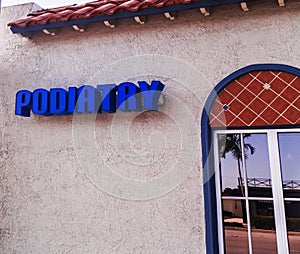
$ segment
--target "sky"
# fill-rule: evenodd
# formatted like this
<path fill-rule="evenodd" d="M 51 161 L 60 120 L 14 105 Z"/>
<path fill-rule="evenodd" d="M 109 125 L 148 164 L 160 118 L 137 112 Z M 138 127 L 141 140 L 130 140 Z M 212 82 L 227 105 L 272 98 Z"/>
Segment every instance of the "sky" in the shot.
<path fill-rule="evenodd" d="M 299 154 L 300 148 L 300 133 L 279 133 L 278 138 L 280 158 L 282 174 L 282 180 L 285 182 L 293 180 L 300 181 L 300 172 L 299 168 L 300 162 L 300 158 Z M 247 175 L 248 178 L 259 178 L 270 179 L 271 177 L 268 149 L 267 140 L 267 134 L 251 134 L 251 136 L 245 140 L 245 143 L 249 143 L 256 148 L 254 155 L 249 155 L 246 161 L 246 165 Z M 238 178 L 239 176 L 237 166 L 237 160 L 233 158 L 229 153 L 225 158 L 221 160 L 222 179 L 222 183 L 223 190 L 228 187 L 229 188 L 236 188 L 238 185 Z"/>
<path fill-rule="evenodd" d="M 2 0 L 2 7 L 7 6 L 19 4 L 22 4 L 30 2 L 34 2 L 43 8 L 49 8 L 56 7 L 73 4 L 79 4 L 94 1 L 92 0 L 49 0 L 26 0 Z"/>

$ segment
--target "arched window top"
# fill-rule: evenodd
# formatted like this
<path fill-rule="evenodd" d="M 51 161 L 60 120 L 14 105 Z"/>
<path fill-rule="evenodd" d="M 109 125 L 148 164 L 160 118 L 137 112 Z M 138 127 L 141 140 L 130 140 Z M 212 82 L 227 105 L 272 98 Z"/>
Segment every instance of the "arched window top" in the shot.
<path fill-rule="evenodd" d="M 210 94 L 207 99 L 204 108 L 201 121 L 201 131 L 202 153 L 204 187 L 206 230 L 206 247 L 207 253 L 219 253 L 218 232 L 218 227 L 216 218 L 218 218 L 216 202 L 216 190 L 214 164 L 212 129 L 222 129 L 226 128 L 241 129 L 253 127 L 257 127 L 265 129 L 284 126 L 295 127 L 300 125 L 300 69 L 286 65 L 274 64 L 258 64 L 248 66 L 237 71 L 228 76 L 219 83 Z"/>
<path fill-rule="evenodd" d="M 210 107 L 209 116 L 209 123 L 210 127 L 239 127 L 262 126 L 275 126 L 300 124 L 300 70 L 296 68 L 284 65 L 268 64 L 262 65 L 253 65 L 242 69 L 234 73 L 225 79 L 216 87 L 217 93 Z"/>

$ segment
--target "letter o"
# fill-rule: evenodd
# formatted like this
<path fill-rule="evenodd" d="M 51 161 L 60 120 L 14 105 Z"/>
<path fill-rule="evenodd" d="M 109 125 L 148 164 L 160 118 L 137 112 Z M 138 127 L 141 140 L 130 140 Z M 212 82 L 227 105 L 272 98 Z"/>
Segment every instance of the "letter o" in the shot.
<path fill-rule="evenodd" d="M 48 91 L 44 89 L 37 89 L 33 92 L 32 97 L 32 111 L 34 114 L 43 115 L 49 115 L 49 91 Z"/>

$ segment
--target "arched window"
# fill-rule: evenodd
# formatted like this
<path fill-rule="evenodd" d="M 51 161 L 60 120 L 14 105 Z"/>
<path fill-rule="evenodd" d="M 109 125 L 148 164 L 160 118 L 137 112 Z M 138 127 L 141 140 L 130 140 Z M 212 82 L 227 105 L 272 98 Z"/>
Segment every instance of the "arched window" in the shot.
<path fill-rule="evenodd" d="M 211 93 L 208 98 L 202 116 L 201 129 L 206 225 L 206 237 L 207 253 L 294 253 L 300 250 L 300 69 L 285 65 L 267 64 L 260 64 L 246 67 L 235 72 L 220 82 Z"/>

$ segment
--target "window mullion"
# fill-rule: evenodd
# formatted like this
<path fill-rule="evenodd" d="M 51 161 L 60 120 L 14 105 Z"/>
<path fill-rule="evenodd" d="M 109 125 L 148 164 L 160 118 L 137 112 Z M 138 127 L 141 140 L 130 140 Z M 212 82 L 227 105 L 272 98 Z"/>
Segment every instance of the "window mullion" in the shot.
<path fill-rule="evenodd" d="M 245 160 L 245 156 L 244 141 L 243 134 L 240 134 L 241 145 L 242 157 L 242 169 L 244 180 L 245 191 L 246 203 L 246 210 L 247 222 L 248 238 L 249 250 L 249 254 L 251 254 L 253 253 L 252 246 L 251 225 L 250 218 L 250 210 L 248 196 L 248 191 L 247 176 Z"/>
<path fill-rule="evenodd" d="M 218 144 L 218 137 L 217 133 L 214 133 L 214 138 L 213 136 L 214 144 L 214 155 L 215 153 L 214 160 L 215 175 L 216 193 L 217 197 L 216 201 L 217 205 L 218 230 L 219 246 L 219 252 L 220 254 L 224 254 L 224 242 L 223 223 L 222 205 L 221 192 L 221 177 L 219 164 L 220 158 L 219 159 Z"/>
<path fill-rule="evenodd" d="M 283 198 L 282 181 L 280 164 L 279 149 L 277 137 L 277 130 L 269 130 L 268 133 L 268 140 L 269 158 L 271 171 L 272 187 L 274 207 L 274 212 L 276 229 L 277 245 L 278 253 L 289 253 L 288 246 L 288 242 L 285 215 L 284 202 Z"/>

